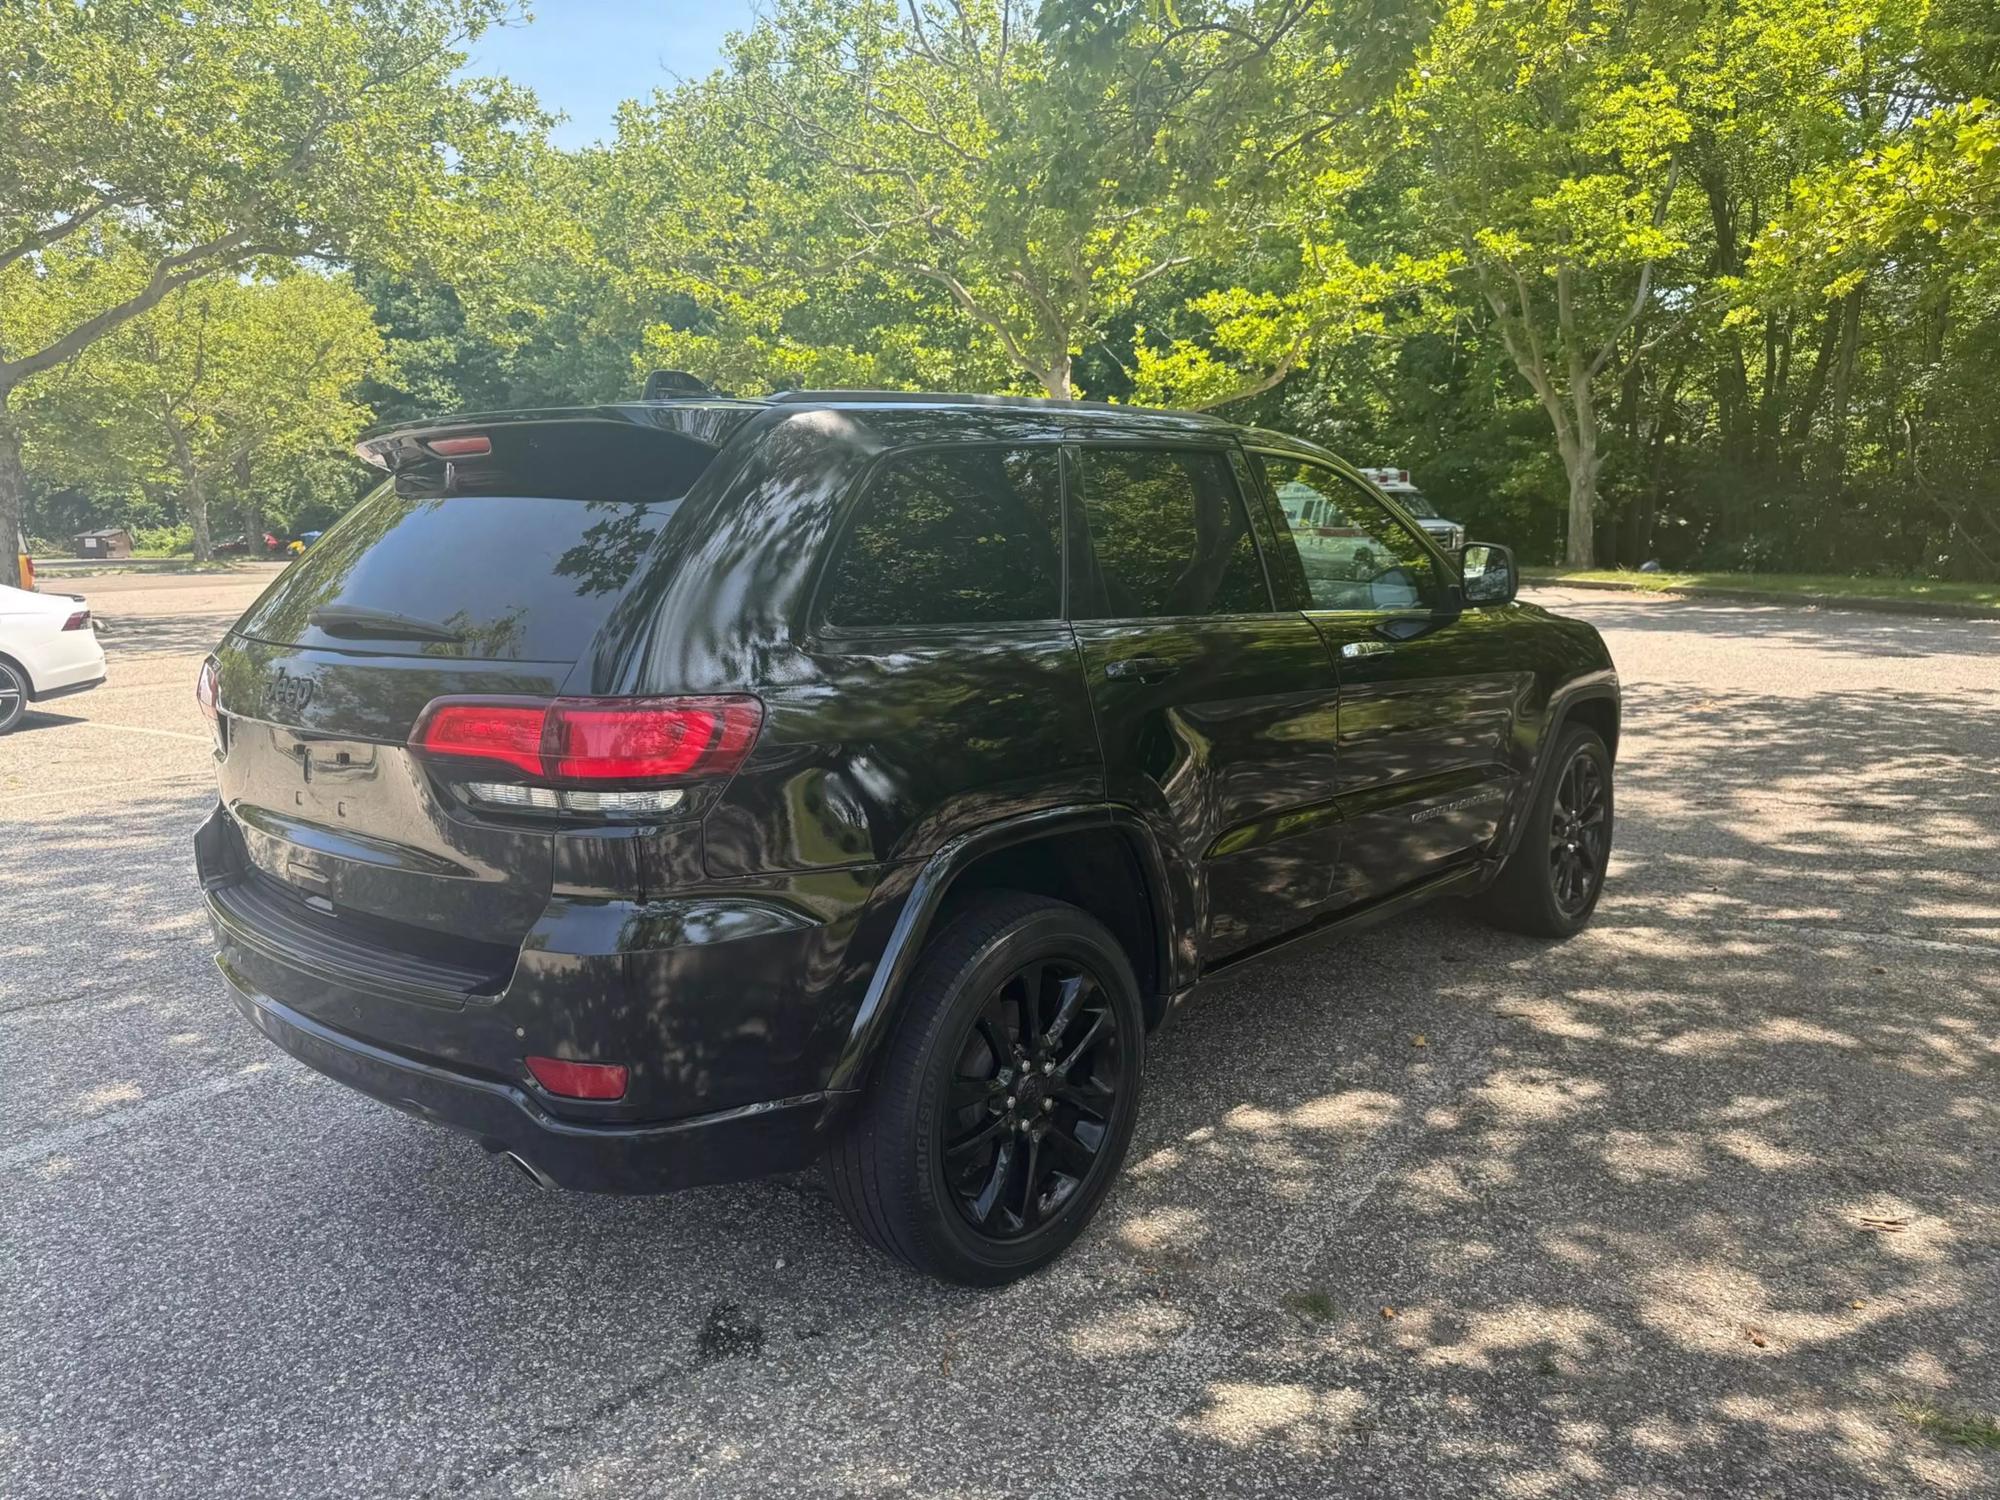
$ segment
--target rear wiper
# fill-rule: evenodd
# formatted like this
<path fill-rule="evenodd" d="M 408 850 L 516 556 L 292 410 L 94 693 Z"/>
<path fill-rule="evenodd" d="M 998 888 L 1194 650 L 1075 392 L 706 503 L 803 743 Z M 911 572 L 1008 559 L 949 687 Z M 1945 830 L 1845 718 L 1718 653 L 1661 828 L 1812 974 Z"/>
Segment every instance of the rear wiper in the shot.
<path fill-rule="evenodd" d="M 326 633 L 337 636 L 458 642 L 463 639 L 461 634 L 446 625 L 393 611 L 354 606 L 328 605 L 312 608 L 308 614 L 308 622 Z"/>

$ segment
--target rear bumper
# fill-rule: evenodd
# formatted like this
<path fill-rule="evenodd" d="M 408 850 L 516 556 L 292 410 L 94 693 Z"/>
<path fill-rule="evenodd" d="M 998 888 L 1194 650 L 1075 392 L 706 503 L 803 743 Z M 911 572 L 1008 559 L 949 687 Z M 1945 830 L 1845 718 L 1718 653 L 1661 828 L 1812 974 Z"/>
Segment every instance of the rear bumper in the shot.
<path fill-rule="evenodd" d="M 315 1070 L 395 1108 L 475 1137 L 489 1150 L 515 1155 L 545 1184 L 583 1191 L 654 1193 L 802 1168 L 817 1158 L 833 1095 L 818 1094 L 757 1104 L 655 1126 L 589 1125 L 555 1119 L 523 1090 L 410 1058 L 328 1027 L 256 991 L 224 950 L 216 960 L 240 1012 L 275 1045 Z"/>
<path fill-rule="evenodd" d="M 106 675 L 105 657 L 94 632 L 88 629 L 56 633 L 45 649 L 31 659 L 31 700 L 40 702 L 95 686 L 103 681 Z"/>
<path fill-rule="evenodd" d="M 58 699 L 81 693 L 102 685 L 107 676 L 100 670 L 96 676 L 68 683 L 62 686 L 43 689 L 32 694 L 33 701 L 42 702 Z"/>
<path fill-rule="evenodd" d="M 829 1069 L 814 1056 L 787 1052 L 773 1017 L 808 1029 L 826 1013 L 798 1002 L 800 976 L 818 973 L 809 945 L 818 930 L 799 923 L 730 942 L 744 925 L 738 909 L 707 902 L 702 931 L 654 948 L 628 941 L 636 922 L 630 903 L 551 903 L 551 919 L 499 968 L 467 967 L 479 954 L 410 951 L 384 945 L 347 921 L 321 918 L 246 867 L 228 814 L 219 806 L 196 834 L 196 862 L 220 968 L 245 1016 L 281 1048 L 324 1074 L 407 1112 L 474 1136 L 490 1149 L 515 1154 L 546 1183 L 585 1190 L 644 1194 L 810 1166 L 853 1094 L 825 1087 Z M 529 1054 L 624 1062 L 631 1069 L 627 1097 L 602 1103 L 544 1095 L 523 1064 Z M 842 1006 L 835 1038 L 845 1036 L 852 1013 Z"/>

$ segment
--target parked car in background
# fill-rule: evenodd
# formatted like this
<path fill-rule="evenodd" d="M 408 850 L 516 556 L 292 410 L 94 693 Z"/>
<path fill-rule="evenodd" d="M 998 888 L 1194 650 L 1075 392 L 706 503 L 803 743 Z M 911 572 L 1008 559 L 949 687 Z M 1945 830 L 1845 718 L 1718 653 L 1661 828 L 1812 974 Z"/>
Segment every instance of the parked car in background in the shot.
<path fill-rule="evenodd" d="M 1361 474 L 1394 501 L 1448 551 L 1455 552 L 1464 545 L 1466 538 L 1465 527 L 1440 515 L 1435 507 L 1414 484 L 1407 469 L 1374 467 L 1361 469 Z"/>
<path fill-rule="evenodd" d="M 29 705 L 81 692 L 102 682 L 106 676 L 105 659 L 96 636 L 87 602 L 81 596 L 41 593 L 0 585 L 0 734 L 18 725 Z"/>
<path fill-rule="evenodd" d="M 1447 895 L 1477 896 L 1500 925 L 1563 938 L 1590 920 L 1611 848 L 1618 681 L 1596 630 L 1516 601 L 1512 555 L 1478 543 L 1453 556 L 1332 454 L 1283 435 L 1189 414 L 1019 399 L 814 391 L 738 400 L 667 382 L 669 400 L 406 424 L 365 436 L 358 451 L 389 475 L 233 626 L 199 676 L 221 794 L 195 844 L 221 970 L 242 1013 L 279 1047 L 354 1088 L 470 1135 L 544 1185 L 642 1193 L 822 1164 L 838 1203 L 872 1245 L 935 1276 L 990 1285 L 1056 1257 L 1099 1209 L 1133 1132 L 1149 1035 L 1187 996 L 1272 954 Z M 1311 556 L 1286 516 L 1297 508 L 1336 543 Z"/>
<path fill-rule="evenodd" d="M 283 551 L 284 543 L 276 536 L 268 531 L 254 539 L 246 534 L 240 534 L 226 539 L 216 544 L 213 550 L 216 556 L 274 556 Z"/>

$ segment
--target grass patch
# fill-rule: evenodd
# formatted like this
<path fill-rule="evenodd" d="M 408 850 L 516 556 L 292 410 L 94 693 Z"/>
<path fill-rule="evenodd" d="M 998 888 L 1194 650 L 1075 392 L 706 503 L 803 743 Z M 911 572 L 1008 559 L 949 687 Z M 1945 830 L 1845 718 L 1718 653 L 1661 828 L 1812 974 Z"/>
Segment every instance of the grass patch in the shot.
<path fill-rule="evenodd" d="M 1332 1320 L 1337 1314 L 1338 1309 L 1330 1295 L 1321 1290 L 1309 1290 L 1287 1294 L 1281 1300 L 1285 1308 L 1295 1314 L 1310 1321 L 1323 1322 Z"/>
<path fill-rule="evenodd" d="M 2000 1422 L 1985 1414 L 1963 1410 L 1955 1410 L 1905 1403 L 1897 1409 L 1918 1431 L 1939 1441 L 1959 1446 L 2000 1451 Z"/>
<path fill-rule="evenodd" d="M 1524 568 L 1523 576 L 1537 583 L 1612 583 L 1652 592 L 1705 591 L 1850 598 L 1958 604 L 2000 608 L 2000 584 L 1819 574 L 1758 574 L 1731 572 L 1641 572 L 1617 569 Z"/>

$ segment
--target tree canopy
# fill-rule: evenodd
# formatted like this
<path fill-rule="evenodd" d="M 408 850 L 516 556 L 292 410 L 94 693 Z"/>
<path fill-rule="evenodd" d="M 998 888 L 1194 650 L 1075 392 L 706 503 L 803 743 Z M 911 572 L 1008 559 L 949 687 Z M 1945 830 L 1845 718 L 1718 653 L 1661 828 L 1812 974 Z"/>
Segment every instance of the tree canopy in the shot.
<path fill-rule="evenodd" d="M 1316 436 L 1363 462 L 1407 466 L 1445 512 L 1534 559 L 2000 577 L 2000 436 L 1986 374 L 2000 345 L 2000 16 L 1986 0 L 1425 0 L 779 0 L 731 44 L 717 72 L 625 103 L 603 145 L 558 150 L 533 99 L 509 84 L 461 79 L 462 43 L 512 15 L 504 0 L 194 0 L 166 11 L 132 0 L 30 0 L 0 12 L 0 105 L 21 128 L 0 141 L 0 518 L 171 516 L 205 539 L 214 501 L 253 517 L 322 516 L 349 502 L 361 481 L 341 455 L 358 424 L 437 411 L 629 397 L 649 367 L 675 367 L 745 393 L 797 385 L 993 390 L 1204 407 Z"/>

